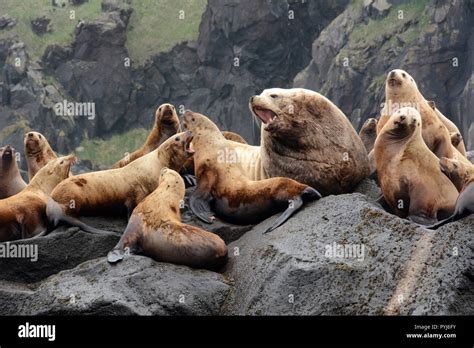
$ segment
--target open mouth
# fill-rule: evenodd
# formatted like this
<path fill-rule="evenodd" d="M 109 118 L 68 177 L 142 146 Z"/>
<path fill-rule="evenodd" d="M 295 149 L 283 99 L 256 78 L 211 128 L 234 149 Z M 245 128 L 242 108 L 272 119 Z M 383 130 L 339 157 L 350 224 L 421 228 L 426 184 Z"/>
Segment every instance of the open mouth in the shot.
<path fill-rule="evenodd" d="M 277 116 L 272 110 L 267 109 L 260 107 L 256 106 L 252 108 L 254 112 L 264 124 L 270 124 L 274 121 Z"/>
<path fill-rule="evenodd" d="M 194 151 L 192 143 L 193 137 L 192 135 L 189 135 L 186 140 L 185 145 L 185 149 L 186 153 L 190 154 L 194 154 L 195 151 Z"/>
<path fill-rule="evenodd" d="M 398 79 L 394 78 L 390 78 L 388 81 L 389 86 L 393 87 L 398 86 L 402 85 L 401 84 L 401 83 Z"/>

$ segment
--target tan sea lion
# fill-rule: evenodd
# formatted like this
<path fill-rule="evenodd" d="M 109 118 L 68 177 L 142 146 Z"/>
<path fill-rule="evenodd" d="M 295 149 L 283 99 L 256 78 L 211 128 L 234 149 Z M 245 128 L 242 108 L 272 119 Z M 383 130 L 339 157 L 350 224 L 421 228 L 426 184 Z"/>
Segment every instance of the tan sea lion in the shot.
<path fill-rule="evenodd" d="M 454 213 L 448 218 L 428 228 L 432 229 L 436 229 L 448 223 L 453 222 L 474 213 L 474 164 L 467 164 L 461 161 L 447 158 L 441 158 L 439 162 L 441 171 L 449 178 L 456 187 L 460 193 L 456 203 Z"/>
<path fill-rule="evenodd" d="M 137 159 L 125 167 L 83 174 L 72 177 L 59 184 L 52 193 L 47 205 L 47 215 L 54 227 L 60 222 L 79 227 L 85 231 L 93 233 L 103 232 L 87 225 L 77 218 L 81 216 L 116 215 L 126 210 L 130 213 L 137 204 L 158 187 L 160 170 L 164 167 L 168 167 L 178 171 L 185 162 L 193 153 L 190 148 L 190 144 L 193 138 L 191 132 L 182 132 L 168 139 L 155 150 Z"/>
<path fill-rule="evenodd" d="M 418 89 L 416 82 L 406 71 L 399 69 L 395 69 L 388 73 L 385 85 L 385 103 L 377 127 L 377 133 L 378 135 L 392 114 L 399 109 L 403 107 L 412 107 L 418 110 L 421 116 L 423 128 L 422 131 L 423 138 L 429 149 L 439 158 L 444 157 L 453 158 L 455 155 L 455 149 L 451 142 L 450 132 L 431 104 L 426 100 Z"/>
<path fill-rule="evenodd" d="M 29 180 L 31 181 L 35 174 L 44 166 L 50 161 L 57 158 L 56 153 L 52 149 L 49 143 L 45 137 L 40 133 L 31 131 L 25 134 L 24 141 L 24 147 L 25 155 L 27 160 Z"/>
<path fill-rule="evenodd" d="M 363 179 L 369 175 L 369 166 L 367 153 L 359 136 L 343 112 L 327 98 L 311 90 L 297 88 L 291 89 L 283 89 L 275 88 L 266 90 L 261 94 L 250 99 L 249 107 L 253 114 L 262 121 L 260 154 L 262 170 L 266 177 L 287 177 L 313 187 L 324 195 L 345 193 L 350 191 Z"/>
<path fill-rule="evenodd" d="M 33 237 L 45 232 L 47 228 L 47 223 L 45 214 L 46 206 L 49 195 L 56 186 L 63 180 L 68 177 L 70 168 L 76 159 L 73 155 L 53 159 L 38 171 L 32 180 L 24 190 L 13 196 L 0 201 L 0 242 L 28 238 Z"/>
<path fill-rule="evenodd" d="M 266 179 L 261 164 L 259 147 L 242 144 L 226 139 L 215 124 L 205 116 L 188 110 L 184 115 L 185 128 L 191 130 L 194 136 L 193 145 L 195 152 L 194 162 L 199 185 L 190 197 L 190 206 L 193 212 L 202 220 L 208 223 L 212 223 L 214 217 L 212 211 L 224 219 L 239 224 L 251 224 L 256 223 L 280 211 L 285 211 L 265 232 L 269 232 L 282 224 L 306 202 L 321 198 L 319 192 L 309 186 L 288 178 L 277 177 Z"/>
<path fill-rule="evenodd" d="M 376 135 L 377 123 L 378 123 L 377 119 L 373 118 L 368 118 L 364 123 L 359 132 L 359 135 L 365 147 L 368 154 L 372 151 L 375 141 L 377 134 Z"/>
<path fill-rule="evenodd" d="M 452 146 L 457 147 L 463 140 L 463 138 L 461 134 L 457 132 L 451 132 L 450 134 Z"/>
<path fill-rule="evenodd" d="M 379 133 L 374 146 L 374 153 L 377 169 L 378 180 L 385 200 L 393 212 L 400 217 L 408 218 L 422 224 L 428 224 L 451 215 L 454 210 L 455 204 L 458 194 L 456 188 L 439 169 L 439 160 L 428 147 L 422 138 L 422 118 L 416 109 L 409 107 L 404 107 L 394 113 Z"/>
<path fill-rule="evenodd" d="M 144 145 L 141 148 L 126 156 L 111 167 L 114 169 L 123 167 L 137 159 L 157 149 L 161 144 L 180 130 L 180 124 L 175 107 L 171 104 L 166 103 L 159 106 L 155 114 L 155 123 L 153 128 L 146 140 Z"/>
<path fill-rule="evenodd" d="M 137 205 L 131 216 L 125 231 L 116 247 L 108 255 L 108 261 L 114 263 L 123 259 L 128 249 L 132 253 L 139 252 L 149 256 L 158 261 L 185 265 L 196 268 L 217 269 L 223 265 L 227 258 L 227 248 L 225 243 L 219 236 L 196 227 L 181 223 L 180 205 L 185 195 L 185 185 L 183 180 L 177 172 L 167 168 L 162 168 L 160 176 L 160 182 L 158 188 Z"/>
<path fill-rule="evenodd" d="M 0 147 L 0 200 L 14 195 L 18 193 L 24 189 L 27 185 L 20 174 L 16 160 L 16 152 L 11 146 Z"/>

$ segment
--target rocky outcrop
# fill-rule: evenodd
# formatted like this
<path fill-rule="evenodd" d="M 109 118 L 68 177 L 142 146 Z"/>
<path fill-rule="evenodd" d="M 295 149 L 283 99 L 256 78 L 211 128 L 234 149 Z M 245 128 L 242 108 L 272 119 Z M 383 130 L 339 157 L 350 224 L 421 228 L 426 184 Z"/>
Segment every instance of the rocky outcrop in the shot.
<path fill-rule="evenodd" d="M 459 126 L 465 138 L 474 119 L 472 115 L 472 89 L 473 36 L 470 19 L 474 10 L 470 2 L 421 1 L 417 2 L 384 0 L 376 1 L 354 2 L 322 31 L 318 38 L 313 42 L 312 61 L 294 80 L 294 85 L 317 90 L 331 99 L 348 115 L 356 128 L 360 127 L 367 118 L 379 116 L 380 104 L 384 101 L 384 82 L 387 71 L 397 68 L 405 69 L 414 77 L 426 99 L 435 101 L 438 108 Z"/>
<path fill-rule="evenodd" d="M 16 24 L 16 20 L 8 15 L 7 13 L 6 15 L 4 15 L 0 16 L 0 30 L 7 29 L 9 29 L 15 26 Z"/>

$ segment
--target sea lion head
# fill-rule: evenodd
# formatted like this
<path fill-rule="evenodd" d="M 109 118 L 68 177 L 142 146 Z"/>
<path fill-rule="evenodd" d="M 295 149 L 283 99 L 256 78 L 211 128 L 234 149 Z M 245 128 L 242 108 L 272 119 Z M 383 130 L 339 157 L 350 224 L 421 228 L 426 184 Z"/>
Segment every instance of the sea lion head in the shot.
<path fill-rule="evenodd" d="M 262 131 L 262 137 L 270 141 L 275 140 L 281 145 L 291 148 L 302 148 L 314 146 L 314 135 L 322 132 L 320 125 L 326 122 L 333 123 L 332 117 L 335 110 L 334 106 L 328 99 L 313 91 L 299 88 L 287 89 L 273 88 L 264 90 L 260 95 L 256 95 L 250 98 L 249 103 L 249 107 L 253 115 L 261 120 L 263 124 Z"/>
<path fill-rule="evenodd" d="M 34 155 L 40 153 L 43 149 L 43 147 L 46 141 L 46 139 L 41 133 L 32 131 L 27 133 L 26 132 L 24 139 L 24 144 L 25 150 L 28 155 Z"/>
<path fill-rule="evenodd" d="M 386 124 L 382 129 L 381 133 L 386 133 L 392 138 L 399 139 L 408 138 L 414 135 L 419 135 L 421 138 L 421 117 L 419 112 L 415 108 L 409 107 L 404 107 L 394 112 Z"/>
<path fill-rule="evenodd" d="M 194 155 L 194 150 L 192 146 L 193 134 L 192 132 L 188 130 L 189 131 L 178 133 L 166 140 L 159 148 L 159 152 L 166 155 L 169 160 L 170 166 L 174 168 L 181 168 L 188 159 Z"/>
<path fill-rule="evenodd" d="M 156 124 L 159 125 L 161 124 L 171 126 L 175 125 L 179 125 L 179 119 L 174 105 L 167 103 L 163 103 L 165 104 L 160 105 L 156 111 L 155 116 Z"/>
<path fill-rule="evenodd" d="M 375 134 L 378 122 L 378 120 L 374 118 L 370 118 L 366 120 L 361 128 L 361 132 L 362 132 L 369 135 L 371 134 Z"/>
<path fill-rule="evenodd" d="M 159 184 L 160 185 L 167 185 L 167 188 L 172 190 L 170 191 L 174 192 L 178 192 L 176 193 L 183 192 L 184 194 L 185 189 L 185 185 L 183 180 L 181 176 L 175 171 L 167 167 L 163 167 L 160 173 Z"/>
<path fill-rule="evenodd" d="M 15 149 L 8 145 L 0 148 L 0 169 L 3 169 L 8 167 L 14 162 L 15 154 Z"/>
<path fill-rule="evenodd" d="M 188 109 L 183 116 L 184 124 L 185 129 L 190 130 L 195 137 L 208 135 L 215 134 L 221 134 L 219 128 L 210 119 L 203 115 L 192 111 Z"/>
<path fill-rule="evenodd" d="M 412 76 L 411 76 L 405 71 L 401 69 L 394 69 L 387 74 L 385 85 L 386 97 L 387 100 L 396 99 L 394 100 L 401 99 L 408 101 L 412 99 L 415 94 L 416 96 L 418 92 L 418 88 L 416 83 Z"/>
<path fill-rule="evenodd" d="M 469 177 L 469 173 L 465 164 L 458 160 L 444 157 L 442 157 L 439 161 L 440 168 L 441 172 L 445 174 L 451 181 L 456 187 L 460 191 L 463 187 L 465 180 Z"/>
<path fill-rule="evenodd" d="M 48 175 L 53 177 L 60 181 L 66 179 L 69 175 L 71 166 L 76 163 L 76 157 L 71 154 L 71 155 L 60 157 L 53 160 L 48 163 L 45 167 Z"/>

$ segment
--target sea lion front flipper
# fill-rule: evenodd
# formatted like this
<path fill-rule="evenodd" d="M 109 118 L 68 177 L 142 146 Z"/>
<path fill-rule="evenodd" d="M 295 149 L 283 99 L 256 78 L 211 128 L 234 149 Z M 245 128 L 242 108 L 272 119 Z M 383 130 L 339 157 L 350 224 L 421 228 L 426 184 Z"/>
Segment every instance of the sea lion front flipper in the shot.
<path fill-rule="evenodd" d="M 196 176 L 190 174 L 186 174 L 182 176 L 185 181 L 186 185 L 186 187 L 192 187 L 197 186 L 197 180 Z"/>
<path fill-rule="evenodd" d="M 211 210 L 211 203 L 214 199 L 211 194 L 211 193 L 206 191 L 202 191 L 197 188 L 191 195 L 189 200 L 191 209 L 196 216 L 203 221 L 209 224 L 212 224 L 215 218 L 213 213 Z"/>
<path fill-rule="evenodd" d="M 131 218 L 122 236 L 116 246 L 108 253 L 107 257 L 108 263 L 116 263 L 122 260 L 127 256 L 139 252 L 139 248 L 138 243 L 143 232 L 141 226 L 140 220 L 134 214 Z"/>
<path fill-rule="evenodd" d="M 427 226 L 432 225 L 437 222 L 437 219 L 423 216 L 415 215 L 410 215 L 406 218 L 411 221 L 420 225 Z"/>
<path fill-rule="evenodd" d="M 297 211 L 301 208 L 303 204 L 303 200 L 301 197 L 297 197 L 297 198 L 289 201 L 289 205 L 287 209 L 280 215 L 272 225 L 263 232 L 263 234 L 265 234 L 272 231 L 283 224 L 285 222 Z"/>

